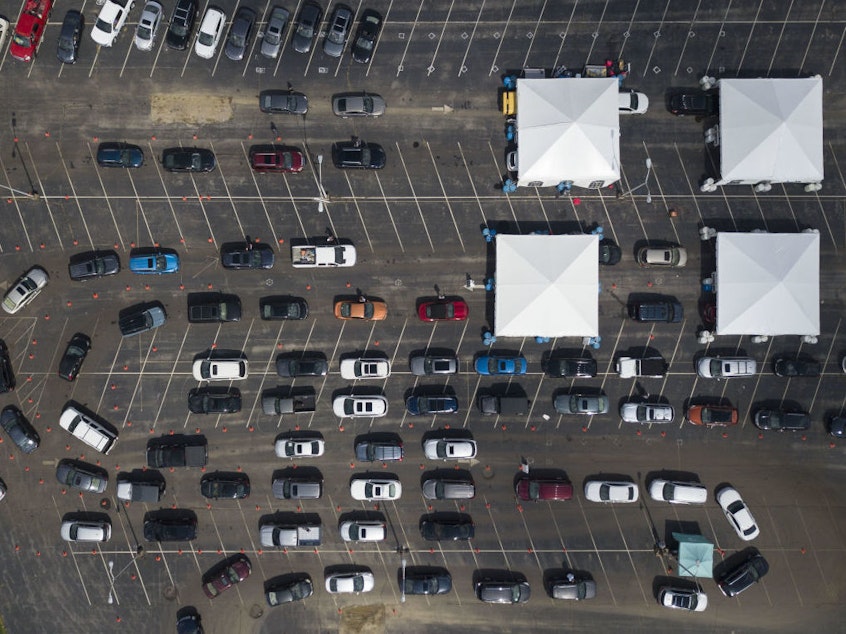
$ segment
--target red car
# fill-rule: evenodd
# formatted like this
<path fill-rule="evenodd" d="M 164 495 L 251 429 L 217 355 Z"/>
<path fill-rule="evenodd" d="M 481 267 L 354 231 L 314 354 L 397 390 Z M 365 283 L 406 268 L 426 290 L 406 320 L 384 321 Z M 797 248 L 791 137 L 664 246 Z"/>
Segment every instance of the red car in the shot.
<path fill-rule="evenodd" d="M 418 308 L 418 315 L 419 319 L 426 322 L 443 321 L 462 321 L 467 319 L 469 312 L 468 306 L 462 299 L 436 299 L 438 300 L 422 302 Z"/>
<path fill-rule="evenodd" d="M 552 500 L 564 501 L 572 499 L 573 493 L 573 489 L 572 485 L 569 481 L 562 479 L 546 479 L 527 477 L 523 477 L 518 480 L 515 490 L 517 496 L 520 500 L 527 501 L 554 501 Z"/>
<path fill-rule="evenodd" d="M 297 173 L 302 171 L 305 161 L 303 153 L 297 147 L 269 146 L 253 146 L 249 153 L 251 168 L 257 172 L 278 172 Z"/>
<path fill-rule="evenodd" d="M 214 598 L 234 585 L 248 578 L 251 572 L 251 561 L 244 555 L 242 554 L 237 556 L 229 563 L 222 566 L 217 566 L 210 571 L 206 576 L 207 581 L 203 585 L 203 590 L 207 597 Z"/>
<path fill-rule="evenodd" d="M 10 53 L 14 58 L 28 62 L 34 57 L 53 6 L 53 0 L 26 0 L 22 11 L 17 22 L 10 47 Z"/>

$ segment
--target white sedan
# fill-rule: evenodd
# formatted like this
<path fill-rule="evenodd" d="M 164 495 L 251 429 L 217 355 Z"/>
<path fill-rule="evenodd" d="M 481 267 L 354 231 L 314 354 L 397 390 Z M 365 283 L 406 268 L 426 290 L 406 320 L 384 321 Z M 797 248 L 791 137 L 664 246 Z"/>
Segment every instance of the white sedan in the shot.
<path fill-rule="evenodd" d="M 217 48 L 222 36 L 226 21 L 226 16 L 224 12 L 214 7 L 209 7 L 206 11 L 199 29 L 195 45 L 195 53 L 202 58 L 209 59 L 214 57 Z"/>
<path fill-rule="evenodd" d="M 622 405 L 620 409 L 620 415 L 623 421 L 630 423 L 654 424 L 671 423 L 674 417 L 674 410 L 670 405 L 628 402 Z"/>
<path fill-rule="evenodd" d="M 135 3 L 130 0 L 107 0 L 100 11 L 97 19 L 91 31 L 91 36 L 94 42 L 101 46 L 111 47 L 117 38 L 127 19 L 128 15 Z"/>
<path fill-rule="evenodd" d="M 282 437 L 275 441 L 275 452 L 277 457 L 284 458 L 297 458 L 314 457 L 323 456 L 325 449 L 325 441 L 321 438 L 300 438 Z"/>
<path fill-rule="evenodd" d="M 423 441 L 423 447 L 424 453 L 427 459 L 436 460 L 451 460 L 470 459 L 475 457 L 477 452 L 477 446 L 475 441 L 470 439 L 436 438 L 431 438 Z"/>
<path fill-rule="evenodd" d="M 662 606 L 675 609 L 700 612 L 705 610 L 708 604 L 707 595 L 700 590 L 691 588 L 681 588 L 670 586 L 665 586 L 660 588 L 659 593 L 659 602 Z"/>
<path fill-rule="evenodd" d="M 739 537 L 744 541 L 748 541 L 752 540 L 758 536 L 760 532 L 754 518 L 748 508 L 743 501 L 737 490 L 732 487 L 725 487 L 718 492 L 716 498 L 717 502 L 723 510 L 727 518 L 736 531 Z"/>
<path fill-rule="evenodd" d="M 161 22 L 163 11 L 162 5 L 154 0 L 150 0 L 145 5 L 138 23 L 135 36 L 135 44 L 138 49 L 142 51 L 151 51 L 155 43 L 157 32 Z"/>
<path fill-rule="evenodd" d="M 400 498 L 402 493 L 402 486 L 399 479 L 378 479 L 377 478 L 354 478 L 350 484 L 350 493 L 353 499 L 366 501 L 383 500 L 396 500 Z"/>
<path fill-rule="evenodd" d="M 342 395 L 335 398 L 333 402 L 333 411 L 335 415 L 341 418 L 350 417 L 381 417 L 387 415 L 387 398 L 383 396 Z"/>
<path fill-rule="evenodd" d="M 595 502 L 622 503 L 632 503 L 638 501 L 639 491 L 637 485 L 631 482 L 625 481 L 613 481 L 591 480 L 585 483 L 584 490 L 584 494 L 587 500 Z"/>
<path fill-rule="evenodd" d="M 16 281 L 14 285 L 6 292 L 2 305 L 5 312 L 12 314 L 16 313 L 34 299 L 48 283 L 49 277 L 46 271 L 40 267 L 34 266 Z"/>
<path fill-rule="evenodd" d="M 325 580 L 325 587 L 328 592 L 333 594 L 340 593 L 353 593 L 368 592 L 374 589 L 375 583 L 375 577 L 369 569 L 360 571 L 331 573 L 326 575 Z"/>
<path fill-rule="evenodd" d="M 391 369 L 389 360 L 378 358 L 350 358 L 348 359 L 343 359 L 340 364 L 340 373 L 342 378 L 350 380 L 359 379 L 380 379 L 390 377 Z"/>
<path fill-rule="evenodd" d="M 386 538 L 386 526 L 384 522 L 376 520 L 371 520 L 367 521 L 345 521 L 340 523 L 339 530 L 341 537 L 344 541 L 377 542 L 382 541 Z"/>

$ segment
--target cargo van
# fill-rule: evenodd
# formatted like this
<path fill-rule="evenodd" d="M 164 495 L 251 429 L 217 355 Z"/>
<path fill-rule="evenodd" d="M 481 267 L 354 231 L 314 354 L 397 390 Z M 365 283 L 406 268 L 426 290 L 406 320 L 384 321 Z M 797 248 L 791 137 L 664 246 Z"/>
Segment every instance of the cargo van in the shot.
<path fill-rule="evenodd" d="M 504 396 L 487 394 L 489 395 L 480 395 L 477 402 L 478 407 L 482 414 L 490 415 L 494 414 L 503 415 L 515 415 L 526 414 L 529 409 L 529 402 L 526 396 Z"/>

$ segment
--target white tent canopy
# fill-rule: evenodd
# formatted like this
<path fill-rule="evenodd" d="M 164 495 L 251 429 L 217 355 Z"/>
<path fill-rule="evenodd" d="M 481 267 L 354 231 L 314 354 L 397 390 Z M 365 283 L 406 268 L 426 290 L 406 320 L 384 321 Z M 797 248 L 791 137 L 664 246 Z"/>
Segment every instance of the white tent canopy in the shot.
<path fill-rule="evenodd" d="M 716 281 L 717 303 L 717 335 L 818 335 L 820 331 L 819 306 L 819 234 L 814 232 L 795 234 L 743 233 L 718 233 L 717 238 L 717 274 Z"/>
<path fill-rule="evenodd" d="M 822 80 L 819 76 L 808 78 L 780 79 L 723 79 L 719 81 L 721 178 L 717 184 L 755 184 L 761 182 L 820 183 L 823 179 L 823 135 Z"/>
<path fill-rule="evenodd" d="M 509 235 L 497 234 L 496 241 L 495 337 L 535 337 L 598 336 L 598 252 L 599 238 L 595 235 Z"/>
<path fill-rule="evenodd" d="M 568 180 L 578 187 L 604 187 L 620 179 L 619 153 L 619 122 L 618 99 L 619 86 L 616 78 L 551 78 L 547 79 L 517 79 L 518 146 L 517 151 L 519 177 L 517 186 L 548 187 Z"/>

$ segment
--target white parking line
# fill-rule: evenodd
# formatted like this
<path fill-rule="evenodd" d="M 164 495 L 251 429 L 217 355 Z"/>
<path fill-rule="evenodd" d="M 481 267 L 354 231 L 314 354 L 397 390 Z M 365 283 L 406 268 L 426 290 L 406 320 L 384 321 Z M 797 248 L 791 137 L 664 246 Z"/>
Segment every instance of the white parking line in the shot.
<path fill-rule="evenodd" d="M 468 69 L 466 65 L 467 60 L 481 17 L 482 13 L 484 9 L 486 0 L 482 0 L 476 19 L 473 25 L 473 28 L 467 39 L 467 45 L 465 49 L 463 57 L 460 64 L 457 76 L 461 77 L 463 73 L 467 72 Z"/>
<path fill-rule="evenodd" d="M 62 242 L 62 235 L 57 226 L 49 201 L 49 195 L 44 195 L 42 199 L 43 200 L 60 247 L 64 252 L 64 246 Z M 38 185 L 38 191 L 44 194 L 46 194 L 44 187 L 38 172 L 38 164 L 34 159 L 29 147 L 28 142 L 25 145 L 35 177 L 35 180 Z"/>
<path fill-rule="evenodd" d="M 783 38 L 789 19 L 790 14 L 795 0 L 791 0 L 783 21 L 781 21 L 781 28 L 772 53 L 765 77 L 769 77 L 776 59 L 777 54 Z M 810 46 L 812 35 L 808 40 L 808 46 Z M 821 2 L 820 11 L 822 10 L 822 6 L 825 2 Z M 801 70 L 797 73 L 797 74 L 801 73 Z"/>
<path fill-rule="evenodd" d="M 166 201 L 168 205 L 175 223 L 179 237 L 183 239 L 184 235 L 180 226 L 171 197 L 168 191 L 167 185 L 165 181 L 158 161 L 152 161 L 159 177 L 165 196 Z M 190 175 L 191 181 L 194 186 L 196 193 L 196 181 L 192 172 Z M 152 156 L 153 152 L 152 143 L 148 143 Z M 182 242 L 187 250 L 187 242 Z"/>
<path fill-rule="evenodd" d="M 731 2 L 726 4 L 725 11 L 723 15 L 711 53 L 705 68 L 711 71 L 714 58 L 722 48 L 721 41 L 726 35 L 725 28 L 732 6 Z"/>
<path fill-rule="evenodd" d="M 660 21 L 652 35 L 653 35 L 653 42 L 643 68 L 642 75 L 646 76 L 649 71 L 653 56 L 654 56 L 661 36 L 661 29 L 665 22 L 666 17 L 672 3 L 668 0 L 665 5 Z"/>
<path fill-rule="evenodd" d="M 506 22 L 501 32 L 495 32 L 494 37 L 498 39 L 497 47 L 493 57 L 488 75 L 489 77 L 499 70 L 497 62 L 501 48 L 502 47 L 509 24 L 518 0 L 513 0 Z"/>
<path fill-rule="evenodd" d="M 144 371 L 155 346 L 155 342 L 158 331 L 154 331 L 152 339 L 148 345 L 146 352 L 141 360 L 143 348 L 139 342 L 139 370 L 133 391 L 125 410 L 127 414 L 125 415 L 124 426 L 128 418 L 128 414 L 132 408 L 136 397 L 141 391 L 141 383 L 144 376 Z M 152 398 L 158 398 L 157 395 Z"/>
<path fill-rule="evenodd" d="M 592 58 L 593 52 L 599 38 L 599 34 L 601 33 L 602 26 L 608 7 L 610 0 L 605 0 L 605 4 L 603 5 L 602 12 L 592 34 L 591 43 L 586 55 L 586 59 L 589 60 Z"/>
<path fill-rule="evenodd" d="M 277 249 L 281 249 L 281 245 L 278 243 L 277 236 L 279 235 L 275 230 L 264 198 L 259 188 L 255 172 L 251 168 L 250 173 L 258 195 L 273 240 L 270 242 L 274 243 Z M 221 170 L 221 177 L 234 212 L 236 206 Z M 235 211 L 235 216 L 238 223 L 239 229 L 242 235 L 247 235 L 241 223 L 240 218 Z M 242 141 L 241 146 L 245 153 L 245 158 L 249 165 L 249 156 Z M 287 187 L 287 179 L 285 181 Z"/>
<path fill-rule="evenodd" d="M 447 15 L 443 21 L 440 35 L 431 59 L 430 64 L 427 68 L 427 78 L 436 70 L 435 63 L 443 37 L 449 21 L 455 2 L 455 0 L 451 0 Z"/>
<path fill-rule="evenodd" d="M 829 78 L 833 73 L 834 68 L 839 57 L 843 46 L 844 39 L 846 39 L 846 27 L 844 27 L 837 45 L 834 51 L 831 64 L 829 68 L 828 74 Z M 821 11 L 823 5 L 821 3 Z"/>
<path fill-rule="evenodd" d="M 613 604 L 614 604 L 615 608 L 618 604 L 609 580 L 608 572 L 605 568 L 595 537 L 592 531 L 583 506 L 580 499 L 576 497 L 579 508 L 582 513 L 584 524 L 590 538 L 598 562 L 605 578 L 606 585 Z"/>
<path fill-rule="evenodd" d="M 508 556 L 503 544 L 491 510 L 492 505 L 488 501 L 487 497 L 485 497 L 484 501 L 492 527 L 494 531 L 501 552 L 505 562 L 505 569 L 511 569 L 511 564 L 509 561 Z"/>
<path fill-rule="evenodd" d="M 397 151 L 413 198 L 422 222 L 424 231 L 430 246 L 431 251 L 434 252 L 435 248 L 419 201 L 414 188 L 413 181 L 408 170 L 398 142 L 396 142 Z"/>
<path fill-rule="evenodd" d="M 511 211 L 512 218 L 515 223 L 518 234 L 521 232 L 519 219 L 512 203 L 512 198 L 510 194 L 506 194 L 505 199 Z M 496 152 L 490 142 L 488 142 L 489 149 L 492 157 L 493 162 L 496 168 L 499 164 L 497 160 Z"/>
<path fill-rule="evenodd" d="M 143 221 L 145 227 L 146 227 L 149 239 L 151 243 L 155 243 L 156 239 L 153 234 L 152 229 L 144 211 L 142 200 L 135 185 L 133 178 L 130 172 L 126 172 L 128 177 L 134 194 L 136 211 L 136 239 L 140 245 L 141 241 L 140 235 L 138 232 L 138 227 L 137 223 L 139 216 Z"/>
<path fill-rule="evenodd" d="M 133 46 L 132 40 L 130 40 L 124 60 L 119 73 L 119 77 L 122 78 L 128 62 L 131 53 L 134 47 Z"/>
<path fill-rule="evenodd" d="M 90 231 L 74 186 L 73 179 L 68 171 L 66 161 L 65 161 L 61 151 L 60 145 L 57 142 L 57 151 L 62 167 L 63 168 L 73 195 L 74 202 L 76 206 L 86 234 L 88 239 L 88 242 L 92 248 L 96 248 Z"/>
<path fill-rule="evenodd" d="M 406 45 L 398 65 L 397 69 L 396 78 L 404 69 L 404 62 L 410 45 L 425 2 L 425 0 L 420 0 L 420 2 L 414 22 L 406 40 Z"/>
<path fill-rule="evenodd" d="M 533 44 L 543 19 L 543 15 L 547 6 L 548 0 L 544 0 L 539 12 L 538 11 L 538 16 L 533 29 L 529 38 L 529 43 L 522 65 L 523 69 L 529 66 L 529 57 L 531 53 Z"/>
<path fill-rule="evenodd" d="M 373 244 L 367 224 L 364 219 L 356 196 L 352 189 L 352 184 L 346 172 L 344 172 L 344 177 L 347 183 L 348 188 L 359 219 L 361 223 L 362 229 L 368 242 L 371 252 L 373 252 Z M 327 217 L 329 217 L 329 213 L 327 208 Z"/>
<path fill-rule="evenodd" d="M 426 147 L 429 153 L 432 164 L 434 170 L 444 198 L 444 202 L 450 214 L 463 253 L 466 253 L 466 249 L 461 234 L 449 197 L 444 187 L 444 185 L 439 173 L 436 161 L 428 140 L 426 143 Z"/>
<path fill-rule="evenodd" d="M 152 422 L 154 429 L 160 417 L 163 407 L 167 401 L 166 396 L 176 373 L 177 366 L 181 358 L 190 328 L 190 324 L 184 331 L 183 337 L 178 350 L 174 358 L 171 370 L 168 376 L 167 382 L 163 391 L 160 397 L 159 407 Z M 124 423 L 125 424 L 129 416 L 130 409 L 127 407 Z M 186 422 L 183 427 L 187 424 L 187 419 Z"/>
<path fill-rule="evenodd" d="M 390 205 L 381 180 L 377 174 L 374 174 L 387 211 L 400 248 L 403 253 L 405 253 L 405 249 L 394 217 L 391 211 Z"/>
<path fill-rule="evenodd" d="M 72 549 L 69 548 L 67 551 L 73 562 L 77 572 L 80 582 L 79 586 L 81 587 L 85 595 L 89 605 L 92 605 L 91 597 L 88 592 L 88 584 L 82 574 L 78 563 L 76 559 L 76 552 Z M 62 516 L 62 512 L 58 510 L 58 505 L 54 494 L 51 496 L 58 519 L 61 520 Z M 107 574 L 107 579 L 111 584 L 111 580 L 108 577 L 108 572 Z"/>
<path fill-rule="evenodd" d="M 699 220 L 700 223 L 704 223 L 704 219 L 698 203 L 698 199 L 691 180 L 690 177 L 685 168 L 685 162 L 682 157 L 677 143 L 673 141 L 673 147 L 675 151 L 691 195 L 691 199 L 696 209 Z"/>
<path fill-rule="evenodd" d="M 735 72 L 739 76 L 755 30 L 762 7 L 764 3 L 764 0 L 760 0 L 758 8 L 751 24 L 749 33 L 742 53 Z"/>
<path fill-rule="evenodd" d="M 540 561 L 538 554 L 535 549 L 535 545 L 525 516 L 525 510 L 521 502 L 518 500 L 515 506 L 521 518 L 529 543 L 529 552 L 535 557 L 537 566 L 542 573 L 543 570 L 543 566 Z"/>
<path fill-rule="evenodd" d="M 94 154 L 91 149 L 90 143 L 88 143 L 89 155 L 102 190 L 107 207 L 112 218 L 113 224 L 115 228 L 118 239 L 120 241 L 121 249 L 125 250 L 125 245 L 123 237 L 121 233 L 108 195 L 99 170 L 97 164 Z"/>
<path fill-rule="evenodd" d="M 458 149 L 461 156 L 463 166 L 464 166 L 471 187 L 480 212 L 481 218 L 483 223 L 487 221 L 487 217 L 485 211 L 485 209 L 480 200 L 477 189 L 471 175 L 466 157 L 460 142 L 457 142 Z M 491 146 L 491 151 L 493 154 L 493 149 Z"/>
<path fill-rule="evenodd" d="M 687 35 L 679 52 L 677 63 L 673 73 L 674 76 L 678 76 L 681 65 L 686 51 L 687 45 L 696 34 L 693 27 L 696 25 L 699 11 L 701 4 L 701 0 L 697 0 L 697 5 L 694 10 L 687 27 Z"/>

